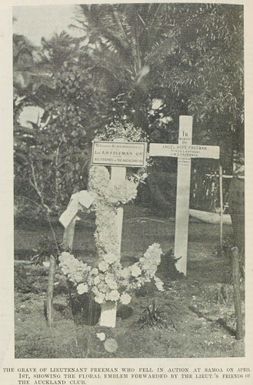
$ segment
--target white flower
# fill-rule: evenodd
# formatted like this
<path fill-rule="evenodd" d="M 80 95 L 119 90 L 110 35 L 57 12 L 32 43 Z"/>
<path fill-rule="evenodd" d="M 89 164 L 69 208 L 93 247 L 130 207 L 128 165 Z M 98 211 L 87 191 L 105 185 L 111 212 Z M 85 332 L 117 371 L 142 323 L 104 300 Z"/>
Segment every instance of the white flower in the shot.
<path fill-rule="evenodd" d="M 95 285 L 98 285 L 100 282 L 100 278 L 101 277 L 97 276 L 93 279 L 95 280 L 93 281 Z"/>
<path fill-rule="evenodd" d="M 143 262 L 143 270 L 147 272 L 148 274 L 152 274 L 152 272 L 156 272 L 157 268 L 157 264 L 152 263 L 152 261 L 148 260 L 147 262 L 146 260 L 144 264 Z"/>
<path fill-rule="evenodd" d="M 105 276 L 105 281 L 108 285 L 115 281 L 115 278 L 113 274 L 109 273 L 108 272 Z"/>
<path fill-rule="evenodd" d="M 106 300 L 109 301 L 117 301 L 119 299 L 120 295 L 118 291 L 117 290 L 113 290 L 107 294 L 106 295 Z"/>
<path fill-rule="evenodd" d="M 106 286 L 105 282 L 100 282 L 97 287 L 100 292 L 106 293 L 107 289 L 107 284 Z"/>
<path fill-rule="evenodd" d="M 83 280 L 83 275 L 80 273 L 76 273 L 74 276 L 74 278 L 76 282 L 77 283 L 81 283 Z"/>
<path fill-rule="evenodd" d="M 98 273 L 98 269 L 96 268 L 92 268 L 91 273 L 91 275 L 97 275 Z"/>
<path fill-rule="evenodd" d="M 95 286 L 93 286 L 92 291 L 95 296 L 96 296 L 100 293 L 97 287 Z"/>
<path fill-rule="evenodd" d="M 99 194 L 103 194 L 103 192 L 106 188 L 110 179 L 109 173 L 106 167 L 100 166 L 92 166 L 90 170 L 89 189 L 93 192 L 95 192 Z"/>
<path fill-rule="evenodd" d="M 159 284 L 160 283 L 157 283 L 155 284 L 158 290 L 160 291 L 164 291 L 163 283 Z"/>
<path fill-rule="evenodd" d="M 154 245 L 149 246 L 145 253 L 144 254 L 144 261 L 142 261 L 143 265 L 146 269 L 149 266 L 153 268 L 158 268 L 156 267 L 160 264 L 162 251 L 160 245 L 156 243 L 152 244 Z"/>
<path fill-rule="evenodd" d="M 118 287 L 117 282 L 115 281 L 109 281 L 108 284 L 109 288 L 112 289 L 117 289 Z"/>
<path fill-rule="evenodd" d="M 97 338 L 101 341 L 105 341 L 106 337 L 105 333 L 101 332 L 102 333 L 96 333 Z"/>
<path fill-rule="evenodd" d="M 164 284 L 159 278 L 155 276 L 155 278 L 154 276 L 155 285 L 159 291 L 164 291 Z"/>
<path fill-rule="evenodd" d="M 131 296 L 129 294 L 125 293 L 123 293 L 120 298 L 120 302 L 125 305 L 129 304 L 131 300 Z"/>
<path fill-rule="evenodd" d="M 131 274 L 130 272 L 130 268 L 124 268 L 123 270 L 122 268 L 121 274 L 120 272 L 121 277 L 126 279 L 129 278 L 130 274 Z"/>
<path fill-rule="evenodd" d="M 104 261 L 108 263 L 109 264 L 111 264 L 119 260 L 119 257 L 117 255 L 110 253 L 106 254 L 104 257 Z"/>
<path fill-rule="evenodd" d="M 71 258 L 71 260 L 73 256 L 68 252 L 64 251 L 61 253 L 60 259 L 63 259 L 68 258 L 66 259 Z"/>
<path fill-rule="evenodd" d="M 141 275 L 141 270 L 138 266 L 134 264 L 131 268 L 131 273 L 133 277 L 139 277 L 137 276 Z"/>
<path fill-rule="evenodd" d="M 155 110 L 160 109 L 163 104 L 163 100 L 162 99 L 154 98 L 152 101 L 152 109 Z"/>
<path fill-rule="evenodd" d="M 95 301 L 96 302 L 100 304 L 101 304 L 103 303 L 105 299 L 105 295 L 102 293 L 98 293 L 95 297 L 94 299 Z"/>
<path fill-rule="evenodd" d="M 104 262 L 106 261 L 101 261 L 98 266 L 99 270 L 103 272 L 107 271 L 109 267 L 108 263 Z"/>
<path fill-rule="evenodd" d="M 172 121 L 172 118 L 170 116 L 167 116 L 160 118 L 160 122 L 166 124 L 167 124 Z"/>
<path fill-rule="evenodd" d="M 89 287 L 93 285 L 94 281 L 94 277 L 90 274 L 87 278 L 87 283 Z"/>
<path fill-rule="evenodd" d="M 60 266 L 63 272 L 68 278 L 69 280 L 75 284 L 81 283 L 88 278 L 87 277 L 91 267 L 75 258 L 74 256 L 67 252 L 63 252 L 60 256 L 59 258 L 60 262 Z"/>
<path fill-rule="evenodd" d="M 100 273 L 98 276 L 99 276 L 100 280 L 100 281 L 104 281 L 105 279 L 105 275 Z"/>
<path fill-rule="evenodd" d="M 88 292 L 89 290 L 88 286 L 86 284 L 82 283 L 77 286 L 77 291 L 79 295 L 80 293 L 80 295 Z"/>
<path fill-rule="evenodd" d="M 108 185 L 108 187 L 105 193 L 106 195 L 107 200 L 115 205 L 121 203 L 125 204 L 126 203 L 131 200 L 132 200 L 136 197 L 137 193 L 137 188 L 138 184 L 134 182 L 127 179 L 126 180 L 117 185 L 116 185 L 111 182 Z"/>

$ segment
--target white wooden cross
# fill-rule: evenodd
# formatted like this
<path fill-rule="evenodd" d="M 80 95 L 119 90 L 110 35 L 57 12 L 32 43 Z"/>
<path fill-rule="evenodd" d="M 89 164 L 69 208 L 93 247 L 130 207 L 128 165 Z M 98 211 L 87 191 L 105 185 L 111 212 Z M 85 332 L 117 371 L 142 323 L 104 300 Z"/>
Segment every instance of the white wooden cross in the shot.
<path fill-rule="evenodd" d="M 176 215 L 175 234 L 175 240 L 174 253 L 175 257 L 179 259 L 176 264 L 178 271 L 186 275 L 187 269 L 187 257 L 188 235 L 189 211 L 190 188 L 191 166 L 191 158 L 208 158 L 219 159 L 219 155 L 220 151 L 218 146 L 192 145 L 192 116 L 180 116 L 179 121 L 179 137 L 178 144 L 169 144 L 151 143 L 149 153 L 150 156 L 169 157 L 178 157 L 177 182 Z"/>
<path fill-rule="evenodd" d="M 116 317 L 117 307 L 114 302 L 106 302 L 101 305 L 101 313 L 99 322 L 100 326 L 115 327 L 116 325 Z M 117 240 L 118 250 L 118 255 L 120 258 L 121 252 L 122 235 L 123 221 L 123 207 L 118 207 L 116 210 L 117 234 L 118 242 Z M 126 174 L 126 167 L 115 167 L 111 166 L 111 180 L 115 186 L 124 180 L 125 180 Z"/>
<path fill-rule="evenodd" d="M 94 165 L 111 166 L 111 180 L 114 185 L 120 184 L 126 177 L 126 167 L 141 167 L 145 166 L 146 160 L 146 143 L 142 142 L 123 142 L 119 139 L 112 142 L 94 142 L 92 150 L 92 164 Z M 116 315 L 117 307 L 114 302 L 106 302 L 101 305 L 101 314 L 99 322 L 101 326 L 114 327 L 116 326 Z M 117 210 L 116 219 L 117 223 L 118 247 L 118 254 L 120 259 L 123 219 L 123 207 L 120 207 L 115 210 Z"/>

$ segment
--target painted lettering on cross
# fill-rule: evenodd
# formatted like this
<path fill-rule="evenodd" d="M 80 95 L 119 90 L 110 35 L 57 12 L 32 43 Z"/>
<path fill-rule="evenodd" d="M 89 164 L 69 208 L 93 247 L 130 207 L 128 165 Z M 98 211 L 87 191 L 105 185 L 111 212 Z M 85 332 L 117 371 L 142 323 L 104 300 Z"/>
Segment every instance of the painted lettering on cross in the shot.
<path fill-rule="evenodd" d="M 151 143 L 150 146 L 150 156 L 172 157 L 193 158 L 208 158 L 219 159 L 219 147 L 217 146 L 190 145 L 184 144 L 167 144 Z"/>
<path fill-rule="evenodd" d="M 94 141 L 92 148 L 92 165 L 101 165 L 131 167 L 144 167 L 146 163 L 146 143 L 142 142 L 133 142 L 129 143 L 125 142 L 109 142 L 111 141 L 98 142 Z"/>

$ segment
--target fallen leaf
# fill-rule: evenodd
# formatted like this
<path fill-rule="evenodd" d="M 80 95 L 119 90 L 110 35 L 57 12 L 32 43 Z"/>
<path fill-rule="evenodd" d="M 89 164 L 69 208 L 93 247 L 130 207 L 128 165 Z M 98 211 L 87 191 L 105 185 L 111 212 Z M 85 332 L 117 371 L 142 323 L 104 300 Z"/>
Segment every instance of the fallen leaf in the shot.
<path fill-rule="evenodd" d="M 118 348 L 118 345 L 116 340 L 112 338 L 107 339 L 104 343 L 104 346 L 106 351 L 112 353 L 116 352 Z"/>
<path fill-rule="evenodd" d="M 97 338 L 101 341 L 105 341 L 106 337 L 105 333 L 101 333 L 103 332 L 99 333 L 96 333 Z"/>

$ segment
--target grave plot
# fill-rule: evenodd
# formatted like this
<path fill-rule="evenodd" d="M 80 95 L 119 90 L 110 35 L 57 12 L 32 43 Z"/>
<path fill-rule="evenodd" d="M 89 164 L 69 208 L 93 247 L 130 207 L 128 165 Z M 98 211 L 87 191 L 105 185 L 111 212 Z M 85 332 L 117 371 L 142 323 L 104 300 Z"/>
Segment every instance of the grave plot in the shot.
<path fill-rule="evenodd" d="M 48 269 L 43 266 L 16 266 L 16 293 L 15 297 L 16 309 L 16 357 L 23 358 L 34 357 L 127 357 L 215 357 L 240 356 L 244 354 L 243 343 L 235 340 L 235 319 L 232 298 L 232 287 L 230 279 L 231 270 L 229 260 L 224 256 L 216 255 L 216 246 L 219 242 L 219 226 L 193 222 L 189 223 L 189 250 L 187 279 L 169 275 L 174 270 L 167 264 L 168 259 L 163 257 L 157 272 L 158 277 L 164 282 L 164 292 L 158 292 L 154 286 L 149 284 L 137 291 L 128 305 L 119 305 L 117 309 L 117 320 L 115 328 L 101 327 L 97 318 L 97 324 L 87 325 L 86 315 L 90 304 L 81 308 L 73 315 L 69 301 L 68 291 L 59 269 L 56 270 L 54 301 L 54 326 L 49 330 L 43 312 L 43 304 L 47 288 L 47 279 Z M 124 266 L 132 265 L 155 239 L 160 243 L 163 250 L 167 251 L 174 247 L 174 222 L 160 217 L 155 217 L 142 208 L 131 204 L 124 207 L 125 215 L 123 223 L 121 262 Z M 74 246 L 85 256 L 86 240 L 92 241 L 93 231 L 80 223 L 77 227 Z M 104 342 L 97 337 L 97 333 L 104 333 L 107 339 L 117 340 L 117 350 L 109 353 L 104 346 Z M 224 226 L 225 236 L 231 235 L 232 227 Z M 154 317 L 160 316 L 163 322 L 155 324 Z M 33 236 L 40 237 L 41 231 L 36 231 Z M 151 316 L 145 317 L 150 306 Z M 88 258 L 90 264 L 95 257 L 94 255 Z M 155 303 L 155 310 L 152 317 L 153 300 Z M 83 262 L 87 261 L 86 257 L 82 257 Z"/>
<path fill-rule="evenodd" d="M 243 355 L 243 342 L 235 340 L 235 318 L 232 297 L 231 264 L 226 256 L 215 253 L 219 240 L 219 226 L 194 223 L 189 224 L 188 191 L 190 156 L 218 156 L 217 147 L 210 153 L 208 148 L 193 150 L 187 138 L 186 150 L 170 148 L 168 155 L 183 157 L 183 163 L 187 165 L 183 176 L 178 178 L 178 194 L 181 203 L 177 205 L 176 221 L 152 216 L 134 203 L 140 178 L 126 176 L 126 168 L 143 166 L 145 162 L 145 143 L 134 143 L 121 141 L 95 142 L 93 148 L 93 159 L 88 190 L 74 194 L 67 209 L 60 218 L 65 230 L 63 239 L 65 251 L 59 253 L 59 265 L 56 269 L 56 281 L 50 303 L 54 316 L 49 328 L 42 312 L 47 286 L 47 267 L 39 269 L 29 265 L 23 269 L 23 281 L 28 281 L 31 289 L 36 282 L 37 288 L 28 295 L 18 281 L 16 287 L 16 357 L 131 357 L 189 357 L 238 356 Z M 76 258 L 73 245 L 75 225 L 80 209 L 86 211 L 92 207 L 95 218 L 95 252 L 91 258 Z M 92 237 L 91 232 L 84 231 L 80 233 L 83 240 Z M 68 337 L 62 346 L 59 342 L 67 332 Z M 150 146 L 151 155 L 162 154 Z M 37 289 L 39 279 L 33 280 L 36 275 L 40 277 L 41 290 Z M 231 236 L 231 227 L 226 227 L 224 232 Z M 184 262 L 182 268 L 176 269 L 180 260 Z M 186 278 L 186 257 L 188 257 L 188 273 Z M 183 128 L 192 129 L 187 124 Z M 179 255 L 177 249 L 183 247 Z M 37 328 L 32 328 L 33 322 Z"/>

